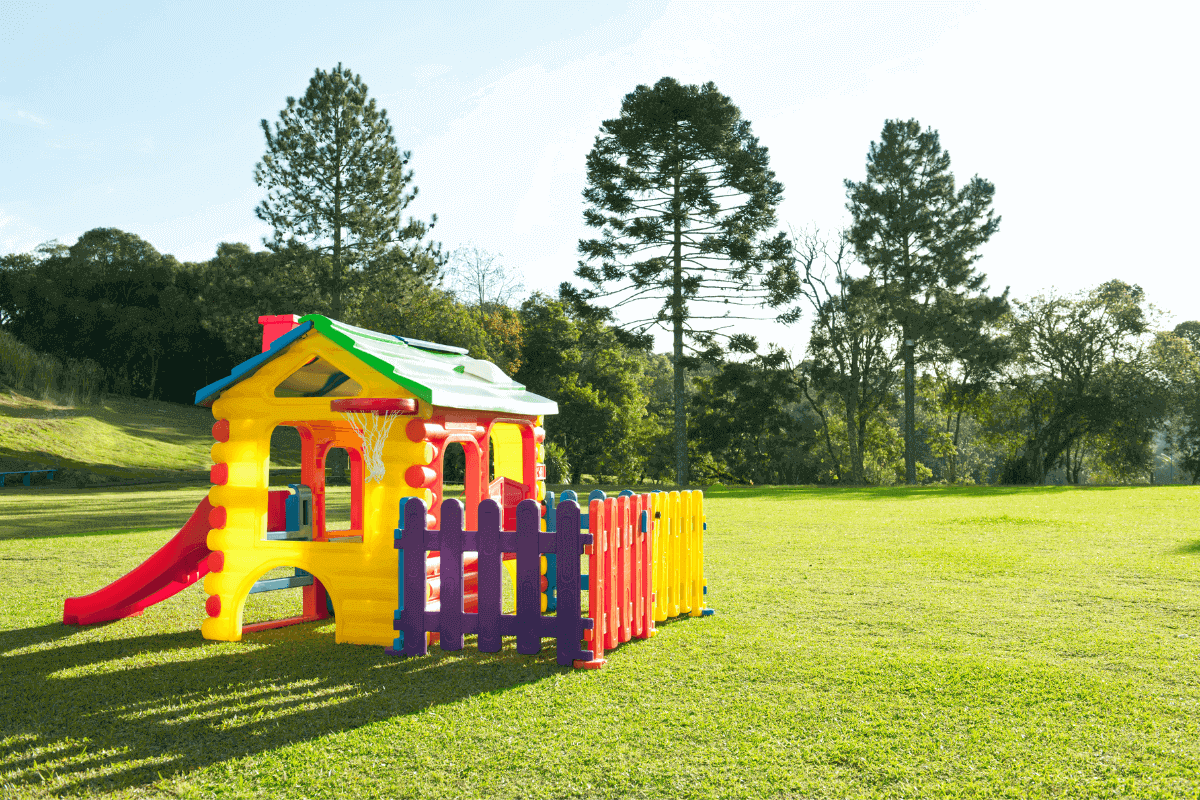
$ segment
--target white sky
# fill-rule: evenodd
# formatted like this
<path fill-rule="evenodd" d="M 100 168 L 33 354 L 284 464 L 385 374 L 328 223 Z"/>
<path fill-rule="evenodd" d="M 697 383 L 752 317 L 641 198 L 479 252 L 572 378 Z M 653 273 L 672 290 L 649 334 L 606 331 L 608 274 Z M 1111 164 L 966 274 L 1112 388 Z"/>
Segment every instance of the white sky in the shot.
<path fill-rule="evenodd" d="M 1193 132 L 1197 116 L 1197 12 L 1182 4 L 1131 5 L 670 3 L 203 3 L 29 3 L 0 1 L 0 253 L 27 251 L 50 238 L 71 244 L 87 229 L 117 226 L 184 260 L 208 260 L 222 240 L 261 246 L 268 229 L 252 213 L 264 193 L 253 181 L 252 170 L 265 151 L 260 119 L 275 120 L 287 96 L 302 96 L 315 69 L 344 64 L 361 76 L 392 121 L 400 149 L 410 150 L 419 198 L 408 209 L 417 218 L 440 217 L 432 237 L 449 249 L 469 242 L 502 255 L 530 287 L 553 292 L 575 269 L 577 240 L 595 235 L 582 224 L 585 157 L 603 120 L 617 116 L 624 94 L 667 75 L 688 84 L 713 80 L 750 121 L 785 189 L 779 223 L 832 230 L 846 223 L 844 179 L 863 180 L 867 150 L 887 118 L 914 118 L 938 131 L 960 185 L 976 173 L 996 184 L 995 209 L 1004 218 L 978 265 L 997 292 L 1007 285 L 1018 299 L 1050 289 L 1073 293 L 1115 278 L 1139 284 L 1172 321 L 1200 318 L 1200 266 L 1192 243 L 1199 204 L 1200 164 Z M 796 347 L 808 320 L 795 327 L 753 326 L 762 340 Z"/>

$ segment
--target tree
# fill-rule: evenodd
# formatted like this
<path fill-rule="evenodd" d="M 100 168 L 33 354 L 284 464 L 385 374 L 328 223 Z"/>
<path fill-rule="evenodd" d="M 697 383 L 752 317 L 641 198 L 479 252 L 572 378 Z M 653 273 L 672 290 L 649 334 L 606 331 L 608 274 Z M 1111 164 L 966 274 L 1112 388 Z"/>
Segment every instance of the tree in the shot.
<path fill-rule="evenodd" d="M 811 454 L 816 442 L 815 424 L 796 401 L 796 370 L 783 350 L 775 346 L 761 354 L 753 337 L 741 333 L 731 339 L 730 350 L 745 356 L 744 360 L 724 361 L 717 365 L 714 375 L 696 378 L 698 407 L 693 437 L 737 482 L 756 484 L 794 484 L 815 482 L 817 475 L 816 462 Z"/>
<path fill-rule="evenodd" d="M 984 296 L 957 296 L 950 299 L 946 309 L 954 311 L 946 317 L 942 338 L 926 341 L 922 358 L 932 369 L 932 379 L 925 384 L 935 390 L 925 395 L 926 405 L 944 419 L 944 426 L 934 434 L 937 443 L 930 443 L 937 457 L 944 459 L 946 470 L 944 477 L 950 483 L 957 482 L 964 416 L 978 414 L 985 394 L 994 388 L 995 379 L 1001 370 L 1015 355 L 1010 337 L 1001 330 L 1003 318 L 997 319 L 994 307 L 998 299 Z"/>
<path fill-rule="evenodd" d="M 196 371 L 192 365 L 198 352 L 211 342 L 197 333 L 199 322 L 195 299 L 198 287 L 188 265 L 180 265 L 173 256 L 160 254 L 145 239 L 117 229 L 101 228 L 87 231 L 69 250 L 55 245 L 43 251 L 44 258 L 12 275 L 13 305 L 17 312 L 6 327 L 27 345 L 63 360 L 82 357 L 97 361 L 108 373 L 116 390 L 146 397 L 183 401 L 195 390 Z"/>
<path fill-rule="evenodd" d="M 31 253 L 0 255 L 0 328 L 7 328 L 14 325 L 22 311 L 18 303 L 18 296 L 31 273 L 36 269 L 40 259 Z"/>
<path fill-rule="evenodd" d="M 509 375 L 515 374 L 521 363 L 522 332 L 517 313 L 511 309 L 503 308 L 490 312 L 482 319 L 471 309 L 456 300 L 452 292 L 424 284 L 401 284 L 407 287 L 402 293 L 381 280 L 374 285 L 378 290 L 363 293 L 353 313 L 354 324 L 381 332 L 441 343 L 467 349 L 472 357 L 493 362 Z"/>
<path fill-rule="evenodd" d="M 568 305 L 536 293 L 523 303 L 520 311 L 525 343 L 521 364 L 515 378 L 529 390 L 557 401 L 560 410 L 547 430 L 547 442 L 560 445 L 568 456 L 573 482 L 585 472 L 595 475 L 611 475 L 623 482 L 638 480 L 644 470 L 646 438 L 656 422 L 647 412 L 647 400 L 641 389 L 642 365 L 639 352 L 624 345 L 610 328 L 599 320 L 573 316 Z"/>
<path fill-rule="evenodd" d="M 474 306 L 482 319 L 490 309 L 512 304 L 524 290 L 524 286 L 518 274 L 507 267 L 503 261 L 501 254 L 491 253 L 474 245 L 465 245 L 455 249 L 449 259 L 447 273 L 452 289 L 469 304 Z"/>
<path fill-rule="evenodd" d="M 1190 345 L 1193 352 L 1200 356 L 1200 321 L 1187 321 L 1177 324 L 1173 330 L 1174 335 L 1186 340 Z"/>
<path fill-rule="evenodd" d="M 624 328 L 643 334 L 656 326 L 672 333 L 676 481 L 682 486 L 688 483 L 685 343 L 690 350 L 707 349 L 722 332 L 717 321 L 738 318 L 729 310 L 763 303 L 768 295 L 761 282 L 765 264 L 787 260 L 788 245 L 784 233 L 761 242 L 759 237 L 775 225 L 775 211 L 784 190 L 769 167 L 768 152 L 752 134 L 739 109 L 710 82 L 700 87 L 663 77 L 653 88 L 641 84 L 623 99 L 620 117 L 605 121 L 587 158 L 586 224 L 601 230 L 601 238 L 580 240 L 578 275 L 593 286 L 576 294 L 585 301 L 604 300 L 610 307 L 662 300 L 645 316 L 624 322 Z M 719 303 L 723 313 L 704 313 L 696 304 Z M 565 283 L 562 291 L 569 296 L 574 290 Z"/>
<path fill-rule="evenodd" d="M 932 340 L 945 340 L 965 294 L 986 292 L 985 275 L 974 270 L 978 250 L 998 228 L 1000 219 L 991 212 L 994 185 L 976 176 L 958 192 L 950 168 L 950 154 L 941 150 L 938 134 L 931 127 L 922 132 L 918 121 L 887 120 L 879 143 L 871 142 L 865 180 L 858 184 L 846 179 L 847 207 L 854 219 L 848 235 L 860 262 L 883 284 L 883 307 L 899 330 L 904 364 L 904 424 L 906 481 L 916 481 L 915 438 L 915 370 L 918 347 Z M 1007 310 L 1006 293 L 982 303 L 978 310 L 983 320 L 998 320 Z"/>
<path fill-rule="evenodd" d="M 1163 430 L 1167 451 L 1174 464 L 1189 473 L 1194 484 L 1200 479 L 1200 322 L 1187 321 L 1177 325 L 1171 332 L 1159 332 L 1152 347 L 1155 358 L 1170 387 L 1171 395 L 1170 406 Z"/>
<path fill-rule="evenodd" d="M 262 315 L 328 313 L 328 300 L 315 291 L 315 273 L 325 268 L 320 262 L 321 257 L 297 241 L 291 240 L 275 251 L 253 251 L 245 243 L 219 243 L 215 257 L 199 265 L 198 276 L 201 286 L 198 295 L 201 325 L 205 331 L 224 345 L 225 371 L 261 352 L 262 329 L 257 318 Z"/>
<path fill-rule="evenodd" d="M 363 81 L 340 64 L 330 73 L 317 69 L 305 95 L 298 101 L 289 96 L 273 134 L 267 120 L 261 120 L 268 151 L 254 169 L 256 183 L 267 188 L 267 196 L 254 212 L 274 229 L 274 240 L 264 242 L 275 250 L 284 247 L 289 239 L 297 238 L 328 259 L 318 277 L 319 289 L 330 297 L 330 314 L 340 320 L 345 310 L 345 295 L 356 279 L 350 269 L 380 257 L 391 246 L 404 246 L 415 260 L 422 253 L 440 258 L 440 247 L 433 242 L 422 246 L 418 242 L 436 222 L 435 214 L 428 225 L 411 218 L 402 224 L 401 213 L 418 194 L 416 186 L 406 192 L 414 172 L 403 170 L 412 153 L 398 151 L 386 110 L 378 110 Z"/>
<path fill-rule="evenodd" d="M 1068 463 L 1072 448 L 1087 442 L 1098 451 L 1098 459 L 1117 476 L 1128 476 L 1144 470 L 1150 462 L 1152 437 L 1165 418 L 1170 389 L 1162 364 L 1143 338 L 1151 329 L 1151 316 L 1140 288 L 1114 279 L 1092 291 L 1070 299 L 1050 294 L 1019 303 L 1012 323 L 1013 337 L 1020 353 L 1008 382 L 1022 399 L 1023 445 L 1005 468 L 1005 483 L 1042 483 L 1050 469 L 1060 464 L 1070 467 L 1069 478 L 1078 481 L 1081 467 L 1077 458 Z"/>
<path fill-rule="evenodd" d="M 793 235 L 793 256 L 786 279 L 775 282 L 776 304 L 788 296 L 797 296 L 814 315 L 808 346 L 808 360 L 802 365 L 800 389 L 821 420 L 834 478 L 856 484 L 865 483 L 865 444 L 868 433 L 887 409 L 896 382 L 900 351 L 894 326 L 890 325 L 882 307 L 880 285 L 871 274 L 856 278 L 851 274 L 852 260 L 847 237 L 841 234 L 834 249 L 815 232 Z M 839 429 L 845 430 L 849 475 L 844 477 L 831 432 L 833 426 L 826 412 L 826 395 L 835 395 L 841 416 Z M 799 304 L 781 314 L 780 320 L 788 324 L 799 321 L 803 309 Z"/>

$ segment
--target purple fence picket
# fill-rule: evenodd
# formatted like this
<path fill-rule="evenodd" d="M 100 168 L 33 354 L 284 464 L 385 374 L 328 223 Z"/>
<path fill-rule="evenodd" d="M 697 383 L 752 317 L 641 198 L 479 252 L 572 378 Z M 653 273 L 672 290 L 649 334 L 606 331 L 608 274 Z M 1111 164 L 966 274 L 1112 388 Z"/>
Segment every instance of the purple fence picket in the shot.
<path fill-rule="evenodd" d="M 464 641 L 463 563 L 464 540 L 463 521 L 464 510 L 460 501 L 442 502 L 439 538 L 441 587 L 438 630 L 440 635 L 440 645 L 443 651 L 462 651 Z"/>
<path fill-rule="evenodd" d="M 535 655 L 541 651 L 540 562 L 542 550 L 540 540 L 540 510 L 536 501 L 530 502 L 523 501 L 517 508 L 516 542 L 517 580 L 516 590 L 517 652 L 524 655 Z"/>
<path fill-rule="evenodd" d="M 478 538 L 478 630 L 477 647 L 482 652 L 499 652 L 502 648 L 501 609 L 501 584 L 502 556 L 500 548 L 500 507 L 492 500 L 480 504 L 478 515 L 480 534 Z"/>
<path fill-rule="evenodd" d="M 584 631 L 592 629 L 594 621 L 581 615 L 581 598 L 580 557 L 584 551 L 584 547 L 592 542 L 592 534 L 580 534 L 580 509 L 575 501 L 566 501 L 559 504 L 556 510 L 555 550 L 556 554 L 557 605 L 555 623 L 555 635 L 557 642 L 557 663 L 563 666 L 572 666 L 575 661 L 592 661 L 593 651 L 580 649 L 580 642 L 584 636 Z"/>
<path fill-rule="evenodd" d="M 396 547 L 400 552 L 399 563 L 404 575 L 404 596 L 400 616 L 400 628 L 403 639 L 403 656 L 427 655 L 426 630 L 426 556 L 429 549 L 429 533 L 426 529 L 425 506 L 421 500 L 413 498 L 406 502 L 404 526 Z"/>

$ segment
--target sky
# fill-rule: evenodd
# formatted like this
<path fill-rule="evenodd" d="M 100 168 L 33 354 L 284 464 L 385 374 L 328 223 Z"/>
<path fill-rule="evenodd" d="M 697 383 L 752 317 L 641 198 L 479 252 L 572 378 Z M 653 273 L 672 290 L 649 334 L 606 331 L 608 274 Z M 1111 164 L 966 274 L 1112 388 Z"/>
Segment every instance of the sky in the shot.
<path fill-rule="evenodd" d="M 887 119 L 914 119 L 938 131 L 960 186 L 976 174 L 994 184 L 999 230 L 978 252 L 991 289 L 1021 299 L 1050 291 L 1075 294 L 1115 278 L 1140 285 L 1169 324 L 1200 317 L 1200 263 L 1192 243 L 1200 210 L 1200 154 L 1195 142 L 1198 12 L 1185 4 L 849 3 L 681 3 L 650 0 L 621 3 L 64 3 L 0 1 L 0 253 L 25 252 L 50 239 L 72 245 L 87 229 L 115 226 L 186 262 L 210 259 L 220 242 L 244 242 L 259 250 L 270 230 L 253 212 L 266 193 L 252 178 L 266 148 L 260 120 L 276 120 L 288 97 L 302 96 L 314 72 L 342 64 L 360 75 L 391 120 L 399 149 L 410 151 L 417 196 L 405 213 L 438 221 L 430 236 L 447 250 L 470 244 L 498 255 L 532 289 L 553 293 L 576 269 L 578 240 L 596 235 L 583 224 L 585 160 L 603 121 L 618 116 L 624 95 L 668 75 L 688 85 L 713 81 L 750 122 L 785 190 L 777 215 L 781 229 L 835 231 L 849 223 L 844 181 L 864 179 L 867 152 Z M 809 319 L 789 327 L 774 323 L 767 321 L 739 326 L 800 356 Z"/>

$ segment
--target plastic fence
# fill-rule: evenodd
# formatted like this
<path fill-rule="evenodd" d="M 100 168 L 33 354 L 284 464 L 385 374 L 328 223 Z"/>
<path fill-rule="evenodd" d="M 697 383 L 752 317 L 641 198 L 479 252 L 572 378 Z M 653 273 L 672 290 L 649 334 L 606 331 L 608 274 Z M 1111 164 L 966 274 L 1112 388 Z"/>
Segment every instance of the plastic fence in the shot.
<path fill-rule="evenodd" d="M 517 506 L 516 531 L 501 530 L 501 508 L 493 499 L 479 503 L 477 531 L 463 530 L 464 508 L 459 500 L 444 500 L 441 506 L 440 530 L 427 530 L 425 503 L 413 497 L 404 503 L 403 528 L 396 531 L 399 606 L 394 626 L 398 633 L 390 652 L 410 656 L 427 655 L 427 632 L 437 632 L 443 651 L 462 650 L 466 634 L 476 634 L 480 652 L 499 652 L 503 636 L 515 636 L 519 654 L 533 655 L 541 652 L 543 638 L 555 638 L 558 664 L 581 666 L 593 660 L 593 651 L 581 648 L 581 641 L 594 623 L 582 614 L 580 557 L 594 537 L 580 531 L 580 512 L 577 502 L 560 503 L 556 510 L 556 532 L 540 531 L 541 512 L 538 502 L 526 499 Z M 517 592 L 515 614 L 501 613 L 501 559 L 504 552 L 516 553 Z M 557 554 L 555 579 L 559 602 L 554 615 L 542 615 L 541 555 Z M 469 554 L 477 559 L 476 589 L 477 611 L 465 610 L 464 562 Z M 428 552 L 439 551 L 439 601 L 435 611 L 428 607 Z"/>

